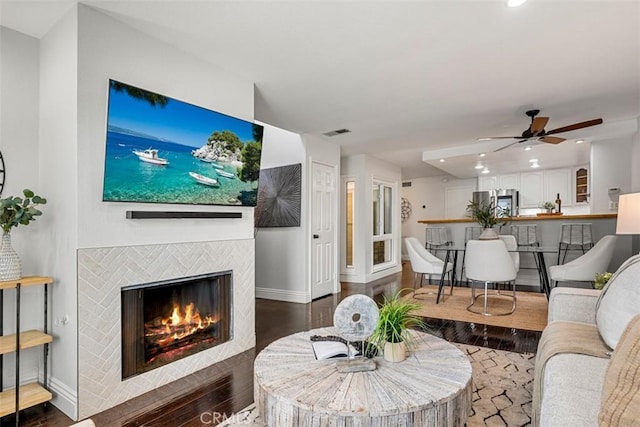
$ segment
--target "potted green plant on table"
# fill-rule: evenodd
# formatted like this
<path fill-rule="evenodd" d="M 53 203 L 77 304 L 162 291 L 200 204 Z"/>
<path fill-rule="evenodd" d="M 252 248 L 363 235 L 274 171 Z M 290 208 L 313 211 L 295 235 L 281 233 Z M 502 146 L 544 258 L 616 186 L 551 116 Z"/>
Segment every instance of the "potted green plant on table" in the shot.
<path fill-rule="evenodd" d="M 16 280 L 22 278 L 22 269 L 20 259 L 11 244 L 11 237 L 10 233 L 13 228 L 22 225 L 28 225 L 31 221 L 35 221 L 35 217 L 42 215 L 42 212 L 35 207 L 46 204 L 47 200 L 39 196 L 29 189 L 23 190 L 24 198 L 11 196 L 6 198 L 0 199 L 0 226 L 3 232 L 0 249 L 0 281 Z"/>
<path fill-rule="evenodd" d="M 506 209 L 500 207 L 496 207 L 493 202 L 488 203 L 469 202 L 466 209 L 468 216 L 475 220 L 483 228 L 483 232 L 478 239 L 485 240 L 498 239 L 498 233 L 492 228 L 496 225 L 504 226 L 509 222 L 510 212 Z"/>
<path fill-rule="evenodd" d="M 400 291 L 388 299 L 385 295 L 384 300 L 379 309 L 379 317 L 377 326 L 369 340 L 383 350 L 384 358 L 389 361 L 394 362 L 398 362 L 405 359 L 407 350 L 409 350 L 411 345 L 411 337 L 409 329 L 414 328 L 426 328 L 421 316 L 413 313 L 422 306 L 402 297 L 403 290 Z"/>
<path fill-rule="evenodd" d="M 551 214 L 555 208 L 555 203 L 550 201 L 546 201 L 539 207 L 544 210 L 545 210 L 547 214 Z"/>

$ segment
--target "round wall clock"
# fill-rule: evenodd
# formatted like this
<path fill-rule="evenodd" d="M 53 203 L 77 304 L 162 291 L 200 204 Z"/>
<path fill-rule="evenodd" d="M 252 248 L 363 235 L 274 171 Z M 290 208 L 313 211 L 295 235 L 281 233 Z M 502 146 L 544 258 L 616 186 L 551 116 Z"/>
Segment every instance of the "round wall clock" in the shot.
<path fill-rule="evenodd" d="M 408 219 L 412 212 L 412 208 L 411 204 L 409 200 L 405 198 L 401 198 L 401 221 L 404 222 Z"/>

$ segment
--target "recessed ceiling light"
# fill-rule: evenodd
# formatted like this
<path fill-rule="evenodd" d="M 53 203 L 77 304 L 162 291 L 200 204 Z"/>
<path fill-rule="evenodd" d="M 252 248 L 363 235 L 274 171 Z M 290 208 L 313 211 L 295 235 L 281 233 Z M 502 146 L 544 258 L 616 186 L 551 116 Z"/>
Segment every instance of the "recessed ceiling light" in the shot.
<path fill-rule="evenodd" d="M 439 159 L 440 164 L 441 163 L 444 163 L 445 161 L 445 159 Z"/>
<path fill-rule="evenodd" d="M 584 142 L 584 140 L 582 139 L 578 139 L 577 141 L 576 139 L 576 144 L 580 144 Z"/>
<path fill-rule="evenodd" d="M 476 166 L 473 168 L 478 169 L 483 169 L 484 165 L 483 167 L 482 163 L 478 162 Z"/>
<path fill-rule="evenodd" d="M 520 6 L 524 4 L 527 0 L 507 0 L 506 2 L 506 6 L 511 8 Z"/>
<path fill-rule="evenodd" d="M 539 164 L 536 162 L 534 163 L 533 163 L 529 166 L 532 168 L 539 168 Z"/>
<path fill-rule="evenodd" d="M 532 150 L 532 147 L 531 146 L 527 146 L 523 149 L 526 151 L 528 151 Z"/>
<path fill-rule="evenodd" d="M 486 156 L 486 153 L 481 153 L 480 152 L 479 157 L 481 157 L 481 158 Z"/>
<path fill-rule="evenodd" d="M 487 174 L 491 172 L 489 170 L 488 167 L 485 166 L 481 173 L 483 174 Z"/>
<path fill-rule="evenodd" d="M 537 163 L 538 161 L 538 159 L 530 159 L 529 162 L 531 163 L 535 163 L 533 162 Z"/>

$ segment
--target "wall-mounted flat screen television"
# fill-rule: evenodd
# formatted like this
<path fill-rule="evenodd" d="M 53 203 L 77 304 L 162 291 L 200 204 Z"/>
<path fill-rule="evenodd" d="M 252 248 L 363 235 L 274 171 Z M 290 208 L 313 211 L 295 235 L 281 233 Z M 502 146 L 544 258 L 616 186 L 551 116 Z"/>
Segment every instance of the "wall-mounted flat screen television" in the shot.
<path fill-rule="evenodd" d="M 263 126 L 233 117 L 113 80 L 109 80 L 109 86 L 103 200 L 110 202 L 130 202 L 253 206 L 257 203 L 257 194 L 261 155 Z"/>

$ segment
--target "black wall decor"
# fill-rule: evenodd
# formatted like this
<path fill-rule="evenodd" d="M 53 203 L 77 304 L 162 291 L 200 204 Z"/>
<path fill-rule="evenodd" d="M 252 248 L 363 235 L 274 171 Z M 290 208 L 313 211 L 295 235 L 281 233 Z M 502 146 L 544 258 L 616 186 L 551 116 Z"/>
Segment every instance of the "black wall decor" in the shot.
<path fill-rule="evenodd" d="M 295 227 L 300 226 L 301 206 L 301 164 L 290 165 L 260 170 L 258 197 L 255 213 L 255 227 Z"/>

